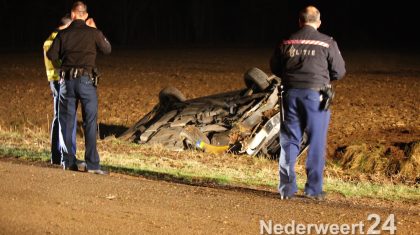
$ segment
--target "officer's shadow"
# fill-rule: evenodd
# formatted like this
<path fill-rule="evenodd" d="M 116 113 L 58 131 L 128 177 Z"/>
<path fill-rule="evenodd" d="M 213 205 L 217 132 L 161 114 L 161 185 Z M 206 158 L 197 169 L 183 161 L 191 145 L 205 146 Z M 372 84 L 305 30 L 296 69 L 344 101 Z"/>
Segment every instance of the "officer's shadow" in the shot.
<path fill-rule="evenodd" d="M 98 138 L 100 139 L 104 139 L 111 136 L 118 136 L 128 130 L 128 127 L 121 125 L 111 125 L 107 124 L 99 123 L 97 129 L 98 127 Z M 79 137 L 84 137 L 84 135 L 83 126 L 81 121 L 78 121 L 77 124 L 76 135 Z"/>

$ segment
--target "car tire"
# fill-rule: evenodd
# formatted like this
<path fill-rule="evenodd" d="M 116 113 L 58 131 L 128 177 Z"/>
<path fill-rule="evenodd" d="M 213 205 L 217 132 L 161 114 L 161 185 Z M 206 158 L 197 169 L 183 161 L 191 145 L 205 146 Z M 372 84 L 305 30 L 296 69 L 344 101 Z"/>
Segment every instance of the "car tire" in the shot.
<path fill-rule="evenodd" d="M 247 88 L 255 90 L 254 89 L 256 88 L 258 92 L 259 91 L 263 91 L 269 87 L 270 83 L 269 84 L 269 79 L 266 73 L 265 73 L 261 70 L 255 67 L 252 68 L 245 72 L 244 76 L 244 80 L 247 87 Z"/>
<path fill-rule="evenodd" d="M 159 94 L 159 101 L 161 106 L 168 106 L 176 102 L 184 102 L 186 99 L 184 95 L 178 89 L 174 87 L 167 87 L 163 89 L 162 89 Z"/>

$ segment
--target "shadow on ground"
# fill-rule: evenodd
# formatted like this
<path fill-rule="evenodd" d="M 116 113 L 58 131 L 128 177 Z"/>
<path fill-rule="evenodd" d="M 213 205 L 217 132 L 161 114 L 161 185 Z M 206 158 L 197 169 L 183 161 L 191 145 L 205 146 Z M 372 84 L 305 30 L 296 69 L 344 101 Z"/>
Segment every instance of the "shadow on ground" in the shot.
<path fill-rule="evenodd" d="M 276 199 L 279 194 L 266 187 L 261 186 L 261 188 L 249 188 L 249 186 L 243 185 L 230 185 L 222 180 L 208 177 L 195 177 L 171 174 L 147 170 L 126 168 L 121 166 L 117 167 L 106 165 L 102 167 L 113 173 L 117 173 L 137 177 L 141 176 L 141 177 L 152 180 L 167 181 L 165 182 L 184 184 L 192 186 L 208 187 L 212 188 L 216 188 L 228 190 L 232 190 L 244 192 L 251 192 L 258 195 L 271 197 Z"/>
<path fill-rule="evenodd" d="M 109 136 L 118 136 L 124 132 L 128 129 L 128 127 L 120 125 L 111 125 L 100 123 L 99 123 L 98 127 L 99 131 L 98 131 L 100 140 L 101 139 L 104 139 Z"/>
<path fill-rule="evenodd" d="M 120 125 L 111 125 L 100 123 L 98 125 L 98 135 L 99 139 L 105 139 L 106 137 L 113 136 L 118 136 L 124 132 L 128 129 L 128 127 Z M 83 122 L 79 121 L 77 122 L 76 135 L 77 136 L 83 138 L 84 138 Z"/>

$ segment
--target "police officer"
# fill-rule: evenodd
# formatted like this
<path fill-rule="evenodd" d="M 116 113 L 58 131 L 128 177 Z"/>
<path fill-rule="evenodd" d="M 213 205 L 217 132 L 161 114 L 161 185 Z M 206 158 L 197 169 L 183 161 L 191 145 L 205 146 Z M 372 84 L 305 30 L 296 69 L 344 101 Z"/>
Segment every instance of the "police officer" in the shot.
<path fill-rule="evenodd" d="M 61 60 L 60 100 L 59 111 L 59 120 L 61 129 L 62 139 L 61 147 L 63 156 L 62 163 L 65 170 L 81 170 L 81 167 L 77 165 L 76 154 L 71 147 L 72 143 L 72 134 L 77 108 L 77 102 L 80 100 L 82 108 L 83 125 L 85 136 L 85 159 L 88 172 L 98 174 L 106 174 L 108 173 L 100 169 L 100 160 L 96 145 L 97 127 L 97 117 L 98 101 L 96 88 L 93 77 L 93 72 L 96 67 L 95 62 L 98 48 L 103 53 L 108 55 L 111 51 L 111 46 L 100 30 L 96 29 L 96 25 L 92 19 L 88 19 L 87 6 L 82 2 L 78 1 L 73 4 L 71 15 L 73 21 L 68 28 L 63 30 L 58 33 L 47 53 L 47 57 L 53 61 Z"/>
<path fill-rule="evenodd" d="M 322 200 L 326 196 L 322 190 L 325 161 L 324 157 L 325 153 L 327 132 L 330 118 L 330 111 L 325 107 L 327 95 L 322 95 L 324 91 L 329 91 L 330 81 L 341 79 L 345 74 L 345 64 L 335 41 L 330 37 L 317 31 L 321 24 L 320 13 L 316 7 L 308 6 L 300 12 L 299 17 L 300 30 L 291 35 L 288 39 L 283 41 L 275 50 L 270 62 L 270 66 L 273 73 L 281 78 L 281 83 L 283 91 L 282 103 L 283 107 L 283 120 L 280 132 L 280 141 L 281 149 L 279 163 L 279 173 L 280 177 L 279 188 L 281 199 L 290 199 L 297 191 L 295 168 L 296 159 L 298 155 L 303 132 L 307 133 L 309 146 L 307 155 L 306 166 L 307 179 L 304 190 L 304 195 L 309 198 Z"/>
<path fill-rule="evenodd" d="M 59 143 L 59 124 L 58 117 L 59 95 L 59 87 L 60 89 L 59 80 L 59 76 L 57 67 L 59 68 L 60 65 L 54 65 L 52 61 L 47 58 L 46 53 L 49 49 L 58 32 L 68 27 L 72 21 L 69 14 L 61 18 L 58 28 L 52 32 L 43 45 L 44 59 L 47 77 L 50 84 L 50 88 L 53 96 L 54 114 L 52 121 L 51 128 L 51 136 L 50 134 L 51 142 L 51 163 L 59 165 L 61 164 L 61 151 Z M 75 138 L 76 132 L 76 121 L 73 131 L 72 143 L 72 147 L 76 152 L 76 142 Z"/>

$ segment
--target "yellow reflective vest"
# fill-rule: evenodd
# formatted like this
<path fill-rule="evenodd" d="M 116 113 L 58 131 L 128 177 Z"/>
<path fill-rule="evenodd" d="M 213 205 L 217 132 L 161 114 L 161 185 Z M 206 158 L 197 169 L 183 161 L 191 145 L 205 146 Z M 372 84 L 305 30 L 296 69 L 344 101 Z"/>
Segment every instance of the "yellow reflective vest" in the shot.
<path fill-rule="evenodd" d="M 58 32 L 59 31 L 55 31 L 51 33 L 51 34 L 44 43 L 43 45 L 44 59 L 47 77 L 48 79 L 48 81 L 58 81 L 59 79 L 59 73 L 58 75 L 59 68 L 55 68 L 52 62 L 52 61 L 47 58 L 46 53 L 48 51 L 52 44 L 54 39 L 56 36 Z"/>

